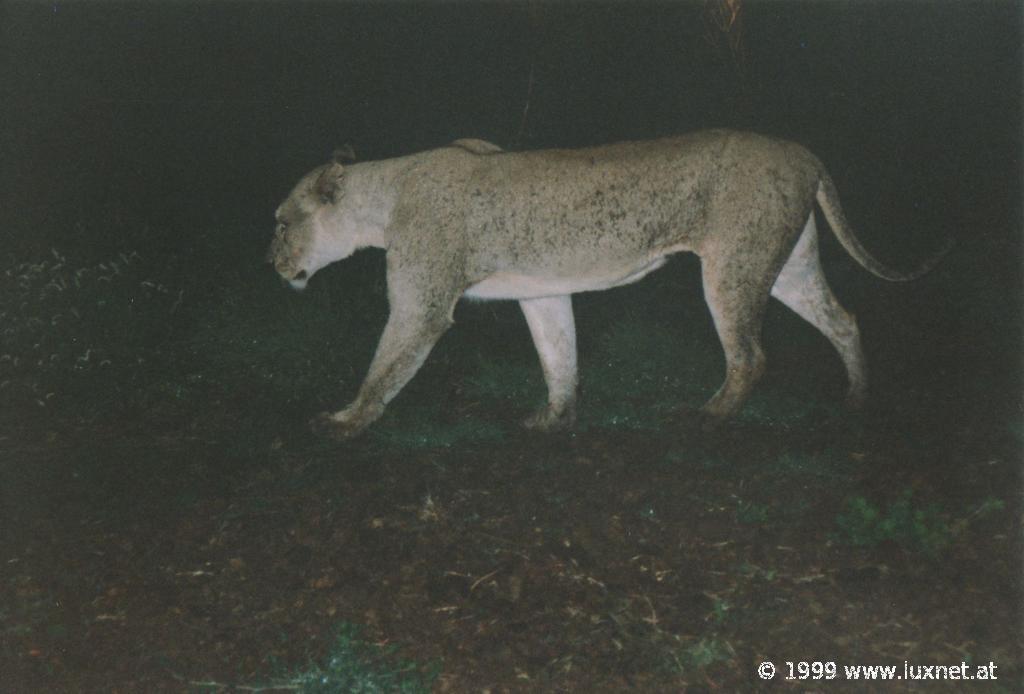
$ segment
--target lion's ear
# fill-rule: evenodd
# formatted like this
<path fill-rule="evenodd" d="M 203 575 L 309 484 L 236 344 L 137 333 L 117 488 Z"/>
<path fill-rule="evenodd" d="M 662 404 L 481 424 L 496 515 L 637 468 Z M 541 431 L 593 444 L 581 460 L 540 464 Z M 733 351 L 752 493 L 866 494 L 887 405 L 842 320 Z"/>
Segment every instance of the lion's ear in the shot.
<path fill-rule="evenodd" d="M 314 185 L 314 192 L 322 204 L 333 204 L 339 191 L 344 170 L 344 165 L 355 161 L 355 154 L 350 144 L 337 149 L 333 153 L 331 162 L 324 168 Z"/>
<path fill-rule="evenodd" d="M 352 163 L 356 161 L 356 155 L 351 145 L 347 144 L 334 150 L 332 157 L 332 161 L 338 164 Z"/>
<path fill-rule="evenodd" d="M 313 188 L 314 193 L 322 204 L 333 204 L 339 191 L 344 170 L 344 168 L 339 162 L 332 162 L 325 167 L 315 182 Z"/>

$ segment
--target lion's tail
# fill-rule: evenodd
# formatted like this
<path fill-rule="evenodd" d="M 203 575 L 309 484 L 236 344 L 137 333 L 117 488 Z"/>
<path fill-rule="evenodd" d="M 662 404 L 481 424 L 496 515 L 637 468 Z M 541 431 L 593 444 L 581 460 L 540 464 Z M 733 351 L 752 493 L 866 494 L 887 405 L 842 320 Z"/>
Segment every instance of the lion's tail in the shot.
<path fill-rule="evenodd" d="M 852 230 L 841 208 L 838 193 L 832 180 L 828 173 L 822 170 L 816 194 L 816 199 L 825 217 L 839 242 L 853 258 L 867 270 L 880 278 L 892 281 L 908 281 L 913 280 L 927 273 L 943 258 L 953 245 L 953 238 L 948 239 L 941 249 L 923 262 L 916 268 L 908 272 L 901 272 L 894 270 L 875 258 L 866 250 Z"/>

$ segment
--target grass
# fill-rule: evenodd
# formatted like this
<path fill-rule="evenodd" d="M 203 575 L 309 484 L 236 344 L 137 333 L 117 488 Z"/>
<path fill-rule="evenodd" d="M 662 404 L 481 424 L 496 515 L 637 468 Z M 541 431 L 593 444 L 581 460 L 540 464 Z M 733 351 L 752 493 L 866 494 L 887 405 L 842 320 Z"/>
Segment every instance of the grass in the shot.
<path fill-rule="evenodd" d="M 836 516 L 837 538 L 848 544 L 860 547 L 874 547 L 885 541 L 891 541 L 911 551 L 920 552 L 933 557 L 943 552 L 955 538 L 964 532 L 973 520 L 1003 509 L 1005 504 L 1002 500 L 991 498 L 985 500 L 966 516 L 956 519 L 937 504 L 922 505 L 914 502 L 912 493 L 906 490 L 895 500 L 887 504 L 885 509 L 862 496 L 856 496 L 847 500 L 845 510 Z"/>
<path fill-rule="evenodd" d="M 92 262 L 74 262 L 54 248 L 47 257 L 37 258 L 35 262 L 12 263 L 0 271 L 0 319 L 2 342 L 0 357 L 0 402 L 8 408 L 55 408 L 68 403 L 74 408 L 83 397 L 103 397 L 105 405 L 120 399 L 108 386 L 115 381 L 123 383 L 146 368 L 148 358 L 170 337 L 175 320 L 187 292 L 136 251 L 120 252 L 112 257 Z"/>
<path fill-rule="evenodd" d="M 366 693 L 428 694 L 439 671 L 439 663 L 427 668 L 422 668 L 411 662 L 398 657 L 395 647 L 380 647 L 361 641 L 359 628 L 347 623 L 341 627 L 330 652 L 323 660 L 287 677 L 284 681 L 304 694 Z"/>
<path fill-rule="evenodd" d="M 379 646 L 363 641 L 358 627 L 350 623 L 342 623 L 329 652 L 323 659 L 262 684 L 240 687 L 246 691 L 294 691 L 303 694 L 429 694 L 440 670 L 439 662 L 423 667 L 400 657 L 393 646 Z M 204 682 L 192 681 L 190 685 L 202 689 L 223 689 L 226 685 L 219 682 Z"/>
<path fill-rule="evenodd" d="M 758 525 L 763 525 L 768 522 L 770 513 L 770 507 L 766 505 L 742 500 L 739 500 L 736 507 L 736 517 L 738 521 L 743 524 Z"/>
<path fill-rule="evenodd" d="M 691 675 L 695 672 L 699 672 L 716 663 L 730 661 L 735 657 L 735 652 L 729 642 L 714 636 L 702 637 L 702 638 L 687 646 L 674 649 L 669 653 L 669 670 L 678 675 Z"/>
<path fill-rule="evenodd" d="M 845 511 L 837 515 L 836 522 L 841 538 L 853 546 L 872 547 L 884 541 L 893 541 L 908 549 L 919 550 L 931 555 L 936 555 L 950 543 L 952 534 L 947 516 L 940 511 L 936 504 L 918 508 L 912 503 L 911 492 L 905 492 L 899 499 L 887 505 L 884 510 L 861 495 L 848 500 Z"/>

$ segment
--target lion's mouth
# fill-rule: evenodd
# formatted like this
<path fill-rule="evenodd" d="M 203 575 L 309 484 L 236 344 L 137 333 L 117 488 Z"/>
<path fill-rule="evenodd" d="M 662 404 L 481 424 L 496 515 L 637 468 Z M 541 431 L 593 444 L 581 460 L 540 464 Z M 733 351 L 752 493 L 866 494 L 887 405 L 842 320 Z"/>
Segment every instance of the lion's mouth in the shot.
<path fill-rule="evenodd" d="M 301 290 L 307 286 L 309 278 L 309 274 L 307 270 L 303 269 L 295 271 L 287 267 L 285 263 L 275 262 L 274 267 L 281 280 L 294 289 Z"/>
<path fill-rule="evenodd" d="M 300 291 L 306 288 L 308 281 L 308 273 L 304 270 L 299 270 L 288 282 L 293 289 Z"/>

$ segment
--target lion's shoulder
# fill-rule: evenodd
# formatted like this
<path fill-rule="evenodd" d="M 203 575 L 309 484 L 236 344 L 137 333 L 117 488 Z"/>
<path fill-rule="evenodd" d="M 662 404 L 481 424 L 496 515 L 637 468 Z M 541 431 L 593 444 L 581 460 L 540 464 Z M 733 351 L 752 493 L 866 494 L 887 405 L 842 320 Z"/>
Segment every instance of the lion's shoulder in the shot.
<path fill-rule="evenodd" d="M 452 142 L 449 147 L 460 148 L 473 154 L 480 155 L 486 155 L 500 153 L 504 151 L 500 146 L 485 140 L 474 138 L 461 138 Z"/>

